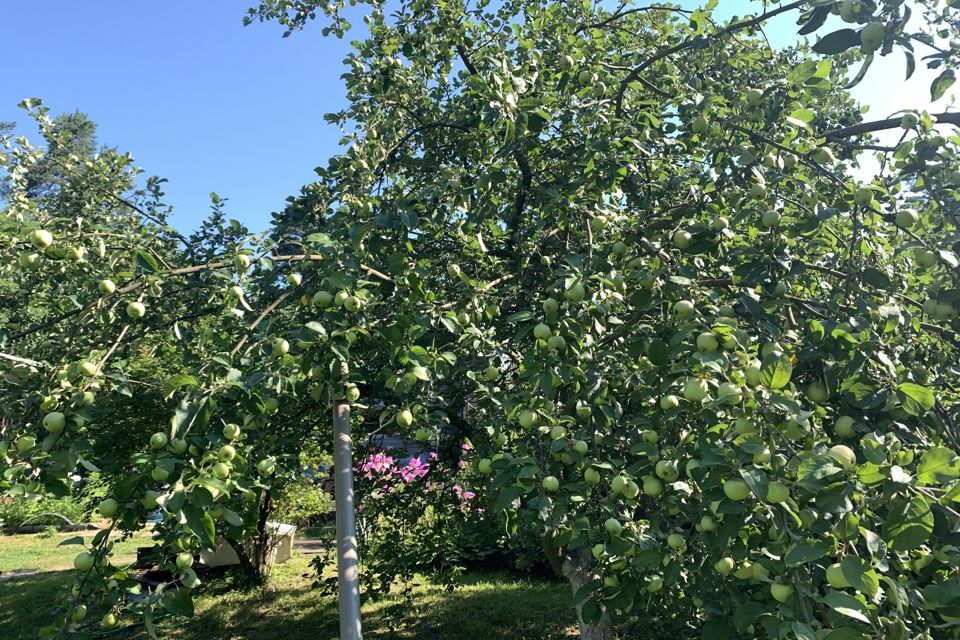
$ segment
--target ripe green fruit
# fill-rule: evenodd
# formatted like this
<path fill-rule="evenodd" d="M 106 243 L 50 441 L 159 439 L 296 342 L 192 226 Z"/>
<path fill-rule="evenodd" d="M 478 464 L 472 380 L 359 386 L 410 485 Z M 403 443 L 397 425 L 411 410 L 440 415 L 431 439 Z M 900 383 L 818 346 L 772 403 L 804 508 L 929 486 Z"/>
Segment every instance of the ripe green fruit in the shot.
<path fill-rule="evenodd" d="M 44 428 L 51 433 L 59 433 L 65 428 L 66 422 L 66 418 L 62 412 L 52 412 L 45 415 L 42 421 Z"/>
<path fill-rule="evenodd" d="M 777 482 L 772 482 L 768 484 L 768 488 L 766 502 L 776 504 L 785 502 L 789 497 L 789 489 L 781 483 Z"/>
<path fill-rule="evenodd" d="M 140 500 L 141 504 L 146 508 L 151 509 L 156 508 L 158 504 L 158 498 L 160 497 L 160 493 L 152 490 L 148 490 Z"/>
<path fill-rule="evenodd" d="M 705 117 L 701 116 L 696 116 L 691 123 L 691 130 L 698 135 L 706 133 L 709 127 L 709 125 Z"/>
<path fill-rule="evenodd" d="M 826 578 L 829 585 L 836 589 L 842 589 L 850 587 L 850 583 L 843 574 L 840 563 L 833 563 L 826 570 Z"/>
<path fill-rule="evenodd" d="M 177 554 L 175 561 L 176 566 L 181 570 L 189 569 L 193 565 L 194 559 L 192 554 L 188 552 L 184 551 Z"/>
<path fill-rule="evenodd" d="M 826 147 L 818 147 L 811 153 L 811 159 L 818 164 L 830 164 L 836 161 L 830 149 Z"/>
<path fill-rule="evenodd" d="M 245 272 L 249 268 L 250 264 L 250 259 L 248 255 L 242 254 L 238 254 L 235 258 L 234 265 L 236 270 L 240 272 Z"/>
<path fill-rule="evenodd" d="M 289 352 L 290 346 L 287 340 L 278 337 L 273 339 L 271 342 L 271 355 L 274 357 L 281 357 Z"/>
<path fill-rule="evenodd" d="M 549 338 L 547 342 L 548 346 L 551 350 L 560 351 L 564 350 L 566 346 L 565 340 L 562 336 L 556 335 Z"/>
<path fill-rule="evenodd" d="M 705 332 L 697 336 L 696 345 L 698 350 L 705 353 L 711 353 L 716 352 L 719 348 L 719 342 L 714 334 L 710 332 Z"/>
<path fill-rule="evenodd" d="M 751 386 L 756 386 L 760 384 L 760 375 L 762 366 L 760 361 L 754 360 L 749 363 L 744 372 L 747 383 Z"/>
<path fill-rule="evenodd" d="M 772 597 L 779 602 L 784 603 L 793 593 L 793 589 L 791 586 L 778 583 L 772 583 L 770 588 Z"/>
<path fill-rule="evenodd" d="M 556 426 L 551 429 L 550 433 L 550 437 L 555 440 L 563 438 L 566 436 L 566 429 L 561 426 Z"/>
<path fill-rule="evenodd" d="M 518 420 L 521 427 L 528 429 L 535 425 L 537 421 L 538 415 L 534 412 L 529 410 L 525 410 L 520 413 Z"/>
<path fill-rule="evenodd" d="M 667 543 L 670 548 L 675 549 L 680 549 L 685 547 L 686 543 L 684 538 L 681 534 L 677 533 L 670 533 L 667 538 Z"/>
<path fill-rule="evenodd" d="M 620 522 L 615 518 L 612 517 L 607 519 L 604 523 L 604 527 L 606 531 L 612 535 L 619 535 L 622 531 L 622 526 Z"/>
<path fill-rule="evenodd" d="M 621 475 L 617 475 L 612 479 L 611 484 L 611 491 L 614 493 L 621 493 L 626 489 L 629 479 Z"/>
<path fill-rule="evenodd" d="M 152 469 L 151 473 L 151 477 L 154 481 L 161 482 L 166 481 L 169 476 L 169 472 L 162 467 L 158 466 Z"/>
<path fill-rule="evenodd" d="M 201 584 L 201 580 L 197 576 L 195 571 L 191 568 L 185 570 L 181 578 L 181 583 L 189 589 L 193 589 Z"/>
<path fill-rule="evenodd" d="M 551 331 L 549 326 L 543 323 L 540 323 L 534 327 L 533 333 L 536 338 L 541 340 L 545 340 L 551 336 Z"/>
<path fill-rule="evenodd" d="M 43 229 L 36 229 L 29 234 L 28 237 L 29 241 L 38 249 L 42 250 L 48 248 L 53 242 L 53 237 L 51 233 Z"/>
<path fill-rule="evenodd" d="M 588 445 L 586 441 L 577 439 L 574 443 L 573 450 L 582 455 L 586 454 L 588 449 Z"/>
<path fill-rule="evenodd" d="M 480 473 L 487 474 L 491 473 L 492 467 L 492 461 L 487 458 L 483 458 L 477 463 L 477 468 Z"/>
<path fill-rule="evenodd" d="M 663 485 L 661 481 L 657 477 L 649 476 L 643 480 L 643 493 L 652 497 L 656 497 L 662 493 Z"/>
<path fill-rule="evenodd" d="M 805 395 L 815 404 L 821 404 L 827 401 L 829 397 L 829 392 L 824 384 L 816 380 L 808 385 L 805 391 Z"/>
<path fill-rule="evenodd" d="M 358 311 L 362 306 L 362 302 L 360 298 L 356 296 L 349 296 L 343 303 L 343 308 L 347 311 L 352 313 Z"/>
<path fill-rule="evenodd" d="M 101 622 L 101 626 L 105 628 L 112 628 L 116 626 L 118 622 L 117 616 L 112 613 L 108 613 L 103 616 Z"/>
<path fill-rule="evenodd" d="M 854 419 L 848 416 L 842 416 L 835 422 L 835 432 L 842 437 L 852 437 L 856 434 L 853 427 L 854 423 Z"/>
<path fill-rule="evenodd" d="M 578 416 L 582 418 L 586 418 L 592 415 L 592 409 L 590 405 L 582 402 L 578 404 L 576 410 Z"/>
<path fill-rule="evenodd" d="M 668 395 L 661 398 L 659 402 L 659 406 L 665 411 L 679 407 L 679 398 L 674 395 Z"/>
<path fill-rule="evenodd" d="M 723 399 L 726 404 L 731 405 L 736 405 L 740 403 L 743 397 L 741 387 L 735 383 L 729 382 L 723 382 L 718 386 L 717 395 L 718 399 Z"/>
<path fill-rule="evenodd" d="M 107 498 L 100 503 L 98 510 L 103 517 L 110 518 L 115 514 L 119 506 L 118 502 L 112 498 Z"/>
<path fill-rule="evenodd" d="M 768 464 L 771 460 L 772 455 L 770 449 L 765 447 L 762 451 L 753 454 L 752 459 L 753 464 L 758 465 L 763 465 Z"/>
<path fill-rule="evenodd" d="M 629 248 L 627 244 L 622 241 L 616 241 L 612 247 L 611 250 L 612 253 L 617 256 L 624 256 L 628 252 Z"/>
<path fill-rule="evenodd" d="M 779 212 L 772 210 L 763 211 L 761 218 L 761 223 L 768 228 L 776 227 L 781 222 L 781 215 Z"/>
<path fill-rule="evenodd" d="M 873 21 L 866 25 L 860 32 L 860 39 L 863 51 L 867 53 L 871 52 L 879 48 L 883 41 L 885 33 L 885 28 L 884 24 L 878 21 Z"/>
<path fill-rule="evenodd" d="M 745 95 L 745 99 L 748 105 L 754 107 L 760 105 L 763 99 L 763 90 L 756 88 L 749 88 Z"/>
<path fill-rule="evenodd" d="M 218 456 L 220 460 L 225 461 L 230 461 L 234 459 L 237 454 L 236 449 L 231 445 L 227 444 L 220 447 L 218 451 Z"/>
<path fill-rule="evenodd" d="M 727 480 L 723 487 L 724 492 L 727 498 L 733 501 L 741 501 L 745 499 L 749 496 L 750 492 L 749 486 L 743 480 L 737 479 Z"/>
<path fill-rule="evenodd" d="M 848 446 L 840 444 L 841 445 L 835 445 L 828 450 L 828 455 L 835 459 L 846 472 L 852 469 L 856 466 L 856 456 L 853 450 Z"/>
<path fill-rule="evenodd" d="M 908 229 L 916 225 L 919 219 L 918 213 L 912 209 L 906 208 L 899 211 L 896 216 L 896 222 L 898 226 Z"/>
<path fill-rule="evenodd" d="M 601 475 L 599 471 L 591 467 L 592 468 L 587 468 L 584 472 L 584 480 L 589 484 L 594 485 L 598 484 L 601 478 Z"/>
<path fill-rule="evenodd" d="M 688 248 L 692 240 L 692 236 L 687 230 L 680 229 L 675 232 L 672 237 L 672 244 L 678 248 L 683 249 Z"/>
<path fill-rule="evenodd" d="M 672 310 L 674 317 L 679 320 L 686 320 L 692 318 L 695 313 L 695 308 L 694 303 L 688 300 L 680 300 L 673 305 Z"/>
<path fill-rule="evenodd" d="M 861 206 L 868 206 L 872 204 L 874 200 L 874 195 L 872 190 L 868 188 L 858 188 L 854 195 L 854 199 L 855 203 Z"/>
<path fill-rule="evenodd" d="M 562 55 L 558 60 L 558 64 L 559 68 L 563 71 L 569 71 L 573 69 L 575 65 L 575 61 L 571 56 L 567 55 Z"/>
<path fill-rule="evenodd" d="M 410 426 L 413 422 L 413 415 L 411 411 L 407 409 L 404 409 L 397 413 L 396 420 L 399 427 L 405 428 Z"/>
<path fill-rule="evenodd" d="M 344 395 L 345 399 L 349 402 L 356 402 L 360 397 L 360 390 L 356 385 L 352 384 L 347 384 L 344 390 Z"/>
<path fill-rule="evenodd" d="M 239 437 L 241 433 L 241 429 L 239 425 L 233 423 L 229 423 L 223 427 L 222 433 L 228 440 L 233 440 Z"/>
<path fill-rule="evenodd" d="M 223 462 L 218 462 L 214 464 L 211 470 L 212 475 L 219 478 L 225 478 L 229 476 L 230 472 L 230 467 Z"/>
<path fill-rule="evenodd" d="M 918 265 L 923 268 L 931 268 L 937 264 L 937 257 L 935 253 L 922 247 L 918 247 L 914 249 L 914 258 Z"/>
<path fill-rule="evenodd" d="M 565 298 L 569 301 L 577 303 L 583 300 L 586 293 L 584 285 L 581 283 L 576 283 L 565 291 Z"/>
<path fill-rule="evenodd" d="M 543 309 L 545 313 L 549 314 L 556 313 L 559 309 L 559 302 L 552 298 L 547 298 L 542 304 Z"/>
<path fill-rule="evenodd" d="M 690 378 L 685 381 L 683 388 L 683 395 L 686 400 L 693 402 L 701 402 L 707 397 L 709 390 L 708 384 L 704 380 L 697 378 Z"/>
<path fill-rule="evenodd" d="M 72 622 L 79 623 L 85 619 L 87 614 L 87 608 L 85 604 L 80 604 L 76 606 L 71 615 Z"/>
<path fill-rule="evenodd" d="M 74 565 L 75 569 L 81 572 L 86 572 L 93 568 L 95 561 L 95 557 L 85 550 L 75 556 L 74 561 Z"/>
<path fill-rule="evenodd" d="M 746 435 L 756 432 L 756 427 L 753 419 L 742 417 L 736 420 L 734 424 L 734 430 L 739 435 Z"/>
<path fill-rule="evenodd" d="M 647 583 L 646 590 L 651 593 L 655 593 L 660 591 L 663 586 L 663 582 L 662 577 L 654 575 L 650 577 Z"/>
<path fill-rule="evenodd" d="M 324 290 L 320 290 L 315 293 L 312 300 L 313 304 L 314 304 L 323 308 L 329 307 L 333 302 L 333 295 L 329 292 Z"/>
<path fill-rule="evenodd" d="M 36 438 L 32 436 L 25 435 L 17 438 L 15 442 L 15 447 L 19 453 L 24 453 L 34 447 L 36 443 Z"/>
<path fill-rule="evenodd" d="M 155 432 L 151 437 L 149 443 L 152 449 L 162 449 L 167 445 L 168 441 L 168 437 L 166 433 L 160 432 Z"/>
<path fill-rule="evenodd" d="M 144 317 L 146 309 L 144 304 L 138 301 L 134 301 L 129 303 L 126 308 L 126 312 L 128 316 L 132 319 L 138 319 Z"/>
<path fill-rule="evenodd" d="M 902 128 L 907 130 L 915 128 L 919 123 L 919 117 L 916 113 L 912 112 L 908 112 L 903 114 L 900 125 Z"/>
<path fill-rule="evenodd" d="M 727 575 L 732 572 L 735 566 L 735 562 L 732 558 L 728 557 L 723 557 L 715 563 L 715 567 L 716 571 L 722 575 Z"/>
<path fill-rule="evenodd" d="M 749 195 L 752 199 L 759 200 L 767 199 L 766 198 L 768 194 L 767 189 L 764 185 L 759 183 L 756 183 L 751 186 L 749 193 Z"/>
<path fill-rule="evenodd" d="M 718 526 L 716 522 L 712 516 L 708 515 L 704 515 L 700 521 L 700 527 L 702 532 L 713 532 L 717 530 Z"/>
<path fill-rule="evenodd" d="M 271 458 L 264 458 L 258 462 L 257 467 L 258 472 L 262 475 L 268 476 L 273 474 L 275 470 L 275 460 Z"/>
<path fill-rule="evenodd" d="M 498 368 L 492 365 L 486 368 L 484 372 L 484 376 L 487 381 L 495 381 L 499 378 L 500 372 Z"/>
<path fill-rule="evenodd" d="M 641 435 L 644 442 L 651 444 L 656 444 L 659 440 L 659 435 L 657 431 L 653 430 L 644 430 Z"/>
<path fill-rule="evenodd" d="M 112 280 L 108 279 L 102 279 L 98 284 L 98 290 L 103 294 L 108 295 L 113 293 L 116 289 L 116 285 Z"/>
<path fill-rule="evenodd" d="M 554 476 L 546 476 L 542 481 L 542 487 L 548 492 L 556 492 L 559 488 L 559 480 Z"/>
<path fill-rule="evenodd" d="M 656 475 L 663 480 L 667 482 L 675 482 L 679 476 L 679 472 L 675 462 L 668 460 L 660 460 L 655 466 Z"/>

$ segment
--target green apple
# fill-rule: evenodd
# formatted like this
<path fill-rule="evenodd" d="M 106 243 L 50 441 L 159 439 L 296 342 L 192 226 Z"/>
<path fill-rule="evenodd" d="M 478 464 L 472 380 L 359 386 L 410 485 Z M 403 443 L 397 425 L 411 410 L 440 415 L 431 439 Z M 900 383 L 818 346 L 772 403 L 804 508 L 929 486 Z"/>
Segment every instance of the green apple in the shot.
<path fill-rule="evenodd" d="M 723 216 L 717 216 L 712 218 L 710 224 L 711 228 L 715 231 L 721 231 L 730 227 L 730 223 L 729 219 Z"/>
<path fill-rule="evenodd" d="M 230 467 L 223 462 L 218 462 L 211 467 L 211 472 L 213 476 L 221 479 L 226 478 L 230 475 Z"/>
<path fill-rule="evenodd" d="M 679 320 L 686 320 L 693 317 L 696 309 L 694 303 L 688 300 L 680 300 L 673 305 L 672 312 L 674 317 Z"/>
<path fill-rule="evenodd" d="M 582 418 L 586 418 L 592 415 L 592 408 L 588 403 L 578 402 L 576 409 L 577 415 Z"/>
<path fill-rule="evenodd" d="M 29 269 L 35 269 L 40 266 L 41 258 L 39 254 L 31 252 L 25 252 L 18 257 L 18 262 L 22 268 Z"/>
<path fill-rule="evenodd" d="M 116 289 L 116 285 L 112 280 L 108 279 L 102 279 L 98 284 L 98 289 L 101 294 L 108 295 L 114 293 Z"/>
<path fill-rule="evenodd" d="M 691 129 L 695 134 L 701 135 L 707 132 L 709 127 L 707 119 L 701 115 L 697 115 L 691 122 Z"/>
<path fill-rule="evenodd" d="M 697 336 L 696 345 L 698 350 L 705 353 L 711 353 L 716 352 L 719 348 L 719 342 L 716 337 L 712 332 L 704 332 Z"/>
<path fill-rule="evenodd" d="M 595 485 L 599 483 L 601 479 L 601 473 L 596 469 L 591 467 L 584 470 L 584 479 L 588 484 Z"/>
<path fill-rule="evenodd" d="M 486 474 L 490 474 L 492 467 L 492 461 L 488 458 L 483 458 L 478 461 L 477 468 L 480 473 Z"/>
<path fill-rule="evenodd" d="M 80 623 L 86 618 L 87 612 L 87 606 L 83 604 L 78 604 L 74 609 L 71 615 L 71 620 L 76 623 Z"/>
<path fill-rule="evenodd" d="M 81 374 L 86 377 L 91 377 L 95 375 L 97 371 L 97 365 L 90 361 L 84 361 L 78 367 Z"/>
<path fill-rule="evenodd" d="M 829 148 L 825 147 L 818 147 L 811 153 L 811 159 L 818 164 L 832 164 L 835 160 L 833 154 Z"/>
<path fill-rule="evenodd" d="M 773 582 L 770 588 L 771 594 L 776 601 L 783 603 L 793 594 L 793 589 L 791 586 Z"/>
<path fill-rule="evenodd" d="M 500 374 L 499 370 L 496 366 L 490 365 L 485 369 L 484 374 L 484 378 L 488 381 L 495 381 L 499 378 Z"/>
<path fill-rule="evenodd" d="M 128 304 L 126 308 L 126 314 L 132 319 L 138 319 L 144 317 L 146 310 L 145 305 L 138 301 L 133 301 Z"/>
<path fill-rule="evenodd" d="M 66 418 L 64 414 L 60 412 L 52 412 L 45 415 L 42 421 L 44 428 L 51 433 L 59 433 L 66 427 Z"/>
<path fill-rule="evenodd" d="M 356 402 L 360 397 L 360 390 L 356 385 L 352 384 L 347 384 L 344 389 L 344 395 L 345 399 L 349 402 Z"/>
<path fill-rule="evenodd" d="M 258 472 L 262 475 L 268 476 L 273 475 L 276 467 L 275 464 L 275 460 L 271 458 L 264 458 L 258 462 L 257 467 Z"/>
<path fill-rule="evenodd" d="M 655 575 L 649 578 L 647 582 L 646 589 L 648 592 L 653 593 L 659 592 L 663 586 L 663 580 L 661 576 Z"/>
<path fill-rule="evenodd" d="M 768 192 L 766 186 L 762 184 L 758 183 L 754 183 L 751 187 L 749 192 L 749 196 L 753 199 L 758 200 L 762 200 L 767 198 Z"/>
<path fill-rule="evenodd" d="M 621 241 L 616 241 L 611 248 L 611 252 L 615 255 L 620 257 L 624 256 L 628 252 L 629 248 L 625 242 Z"/>
<path fill-rule="evenodd" d="M 861 206 L 870 206 L 874 200 L 874 195 L 872 189 L 862 187 L 857 189 L 854 195 L 854 199 L 855 203 Z"/>
<path fill-rule="evenodd" d="M 688 231 L 681 229 L 675 232 L 672 237 L 672 244 L 678 248 L 683 249 L 688 248 L 692 240 L 692 235 Z"/>
<path fill-rule="evenodd" d="M 651 444 L 656 444 L 659 440 L 659 433 L 655 430 L 645 430 L 641 433 L 641 437 L 644 442 Z"/>
<path fill-rule="evenodd" d="M 82 551 L 75 556 L 73 564 L 76 570 L 82 572 L 86 572 L 93 568 L 95 561 L 95 557 L 86 551 Z"/>
<path fill-rule="evenodd" d="M 747 90 L 745 95 L 745 99 L 748 105 L 752 107 L 759 106 L 763 99 L 763 90 L 758 88 L 751 88 Z"/>
<path fill-rule="evenodd" d="M 195 572 L 192 568 L 189 568 L 184 571 L 180 579 L 182 584 L 189 589 L 193 589 L 197 587 L 201 584 L 201 580 L 197 576 Z"/>
<path fill-rule="evenodd" d="M 764 446 L 763 450 L 753 454 L 752 459 L 753 464 L 761 466 L 770 463 L 772 455 L 770 449 Z"/>
<path fill-rule="evenodd" d="M 752 566 L 751 562 L 743 562 L 734 572 L 734 576 L 739 579 L 746 580 L 752 578 L 753 573 Z"/>
<path fill-rule="evenodd" d="M 731 573 L 735 567 L 735 562 L 732 558 L 728 557 L 723 557 L 715 563 L 715 570 L 722 575 L 727 575 Z"/>
<path fill-rule="evenodd" d="M 573 450 L 582 455 L 586 454 L 588 449 L 588 445 L 586 441 L 579 439 L 574 441 Z"/>
<path fill-rule="evenodd" d="M 768 228 L 776 227 L 781 222 L 781 214 L 774 210 L 765 210 L 761 216 L 761 223 Z"/>
<path fill-rule="evenodd" d="M 604 523 L 604 527 L 606 531 L 612 535 L 619 535 L 622 531 L 622 524 L 615 518 L 612 517 L 607 519 Z"/>
<path fill-rule="evenodd" d="M 741 501 L 746 499 L 750 494 L 749 486 L 742 479 L 731 479 L 724 483 L 723 488 L 725 494 L 727 498 L 733 501 Z"/>
<path fill-rule="evenodd" d="M 675 462 L 668 460 L 659 460 L 655 466 L 655 472 L 658 477 L 669 483 L 675 482 L 679 476 L 679 472 Z"/>
<path fill-rule="evenodd" d="M 550 437 L 555 440 L 565 438 L 566 434 L 566 429 L 563 427 L 558 425 L 553 427 L 550 432 Z"/>
<path fill-rule="evenodd" d="M 341 308 L 346 302 L 350 295 L 347 291 L 343 290 L 339 290 L 335 295 L 333 299 L 333 304 Z"/>
<path fill-rule="evenodd" d="M 235 448 L 231 445 L 225 444 L 218 449 L 218 455 L 219 459 L 223 461 L 228 462 L 232 460 L 236 457 L 237 453 Z"/>
<path fill-rule="evenodd" d="M 752 360 L 745 369 L 744 373 L 747 383 L 751 386 L 756 386 L 760 384 L 760 376 L 762 365 L 759 360 Z"/>
<path fill-rule="evenodd" d="M 397 413 L 396 418 L 396 423 L 402 428 L 406 428 L 412 425 L 413 421 L 413 416 L 412 412 L 408 409 L 403 409 Z"/>
<path fill-rule="evenodd" d="M 748 435 L 756 432 L 756 427 L 755 423 L 751 418 L 741 417 L 734 422 L 734 430 L 739 435 Z"/>
<path fill-rule="evenodd" d="M 810 401 L 816 404 L 823 404 L 829 399 L 829 391 L 823 383 L 815 380 L 806 387 L 805 394 Z"/>
<path fill-rule="evenodd" d="M 602 558 L 605 552 L 605 545 L 602 543 L 597 543 L 592 547 L 591 552 L 594 558 L 598 560 Z"/>
<path fill-rule="evenodd" d="M 112 628 L 116 626 L 118 622 L 117 616 L 113 613 L 106 613 L 102 618 L 101 622 L 101 626 L 105 628 Z"/>
<path fill-rule="evenodd" d="M 302 274 L 298 273 L 289 273 L 286 278 L 287 283 L 292 287 L 297 287 L 302 283 L 303 279 Z"/>
<path fill-rule="evenodd" d="M 103 517 L 110 518 L 117 512 L 119 505 L 115 499 L 111 498 L 107 498 L 100 503 L 98 510 Z"/>
<path fill-rule="evenodd" d="M 542 487 L 548 492 L 556 492 L 559 488 L 559 480 L 554 476 L 546 476 L 542 481 Z"/>
<path fill-rule="evenodd" d="M 842 438 L 852 438 L 856 433 L 853 428 L 854 420 L 849 416 L 840 416 L 833 424 L 833 431 Z"/>
<path fill-rule="evenodd" d="M 565 291 L 565 297 L 568 301 L 576 303 L 582 301 L 586 295 L 586 291 L 584 285 L 578 282 L 573 285 Z"/>
<path fill-rule="evenodd" d="M 776 504 L 785 502 L 789 497 L 789 488 L 778 482 L 772 482 L 768 484 L 768 488 L 766 502 Z"/>
<path fill-rule="evenodd" d="M 874 51 L 880 47 L 883 41 L 885 34 L 885 26 L 882 22 L 874 21 L 867 24 L 860 32 L 860 39 L 863 52 L 868 53 Z"/>
<path fill-rule="evenodd" d="M 569 55 L 562 55 L 558 60 L 558 64 L 559 68 L 563 71 L 570 71 L 575 67 L 575 62 L 573 58 Z"/>
<path fill-rule="evenodd" d="M 667 543 L 670 548 L 675 549 L 681 549 L 686 546 L 686 542 L 682 534 L 676 533 L 670 533 L 667 538 Z"/>
<path fill-rule="evenodd" d="M 169 472 L 164 468 L 160 466 L 157 466 L 152 469 L 151 473 L 151 477 L 154 481 L 161 482 L 166 481 L 169 476 Z"/>
<path fill-rule="evenodd" d="M 556 313 L 559 309 L 559 302 L 552 298 L 547 298 L 542 304 L 543 309 L 545 313 L 549 314 Z"/>
<path fill-rule="evenodd" d="M 717 530 L 718 526 L 715 520 L 712 516 L 708 515 L 703 515 L 700 521 L 700 525 L 701 531 L 706 532 L 713 532 Z"/>
<path fill-rule="evenodd" d="M 29 435 L 25 435 L 17 438 L 15 442 L 15 447 L 19 453 L 24 453 L 33 448 L 36 444 L 36 438 Z"/>
<path fill-rule="evenodd" d="M 679 407 L 679 398 L 674 395 L 668 395 L 662 397 L 659 402 L 659 406 L 664 410 L 670 410 Z"/>
<path fill-rule="evenodd" d="M 163 432 L 155 432 L 150 438 L 149 444 L 151 448 L 156 449 L 161 449 L 167 446 L 168 440 L 168 436 Z"/>
<path fill-rule="evenodd" d="M 708 396 L 709 388 L 706 381 L 698 378 L 688 378 L 683 385 L 683 395 L 686 400 L 693 402 L 701 402 Z"/>
<path fill-rule="evenodd" d="M 352 313 L 358 311 L 362 306 L 362 302 L 360 298 L 356 296 L 350 296 L 343 302 L 343 308 L 347 311 Z"/>
<path fill-rule="evenodd" d="M 922 247 L 918 247 L 914 249 L 914 259 L 919 266 L 923 268 L 931 268 L 937 264 L 937 257 L 934 252 Z"/>
<path fill-rule="evenodd" d="M 729 405 L 735 405 L 740 403 L 743 397 L 742 390 L 739 385 L 731 382 L 724 382 L 719 385 L 718 384 L 717 397 Z"/>
<path fill-rule="evenodd" d="M 222 428 L 222 433 L 228 440 L 234 440 L 238 438 L 241 434 L 241 430 L 240 426 L 234 423 L 229 423 Z"/>
<path fill-rule="evenodd" d="M 853 469 L 856 465 L 856 456 L 853 450 L 849 447 L 845 445 L 839 444 L 831 447 L 828 451 L 828 455 L 838 462 L 844 470 L 849 471 Z"/>
<path fill-rule="evenodd" d="M 613 477 L 611 481 L 611 491 L 614 493 L 623 493 L 623 492 L 627 486 L 629 479 L 621 475 L 618 475 Z"/>
<path fill-rule="evenodd" d="M 48 248 L 53 242 L 53 236 L 49 231 L 42 229 L 36 229 L 29 234 L 28 238 L 34 247 L 42 250 Z"/>
<path fill-rule="evenodd" d="M 188 569 L 193 566 L 194 559 L 192 554 L 188 552 L 184 551 L 177 554 L 175 561 L 176 566 L 182 571 Z"/>
<path fill-rule="evenodd" d="M 547 342 L 547 345 L 549 349 L 557 351 L 561 351 L 565 350 L 566 346 L 565 340 L 562 336 L 556 335 L 550 337 Z"/>
<path fill-rule="evenodd" d="M 521 427 L 528 429 L 535 425 L 538 421 L 538 417 L 536 413 L 532 411 L 528 410 L 523 410 L 519 415 L 518 421 Z"/>
<path fill-rule="evenodd" d="M 651 497 L 656 497 L 662 493 L 663 485 L 660 479 L 653 476 L 647 476 L 643 482 L 643 493 Z"/>
<path fill-rule="evenodd" d="M 244 292 L 243 288 L 237 285 L 232 285 L 234 286 L 229 287 L 227 291 L 228 297 L 238 300 L 242 299 L 244 296 Z"/>
<path fill-rule="evenodd" d="M 325 308 L 330 306 L 333 302 L 333 296 L 329 291 L 321 290 L 314 293 L 312 300 L 313 304 Z"/>
<path fill-rule="evenodd" d="M 842 589 L 850 587 L 850 583 L 843 574 L 841 564 L 839 563 L 834 563 L 826 568 L 826 578 L 829 585 L 835 589 Z"/>
<path fill-rule="evenodd" d="M 234 263 L 235 269 L 241 273 L 246 271 L 249 267 L 251 262 L 249 256 L 242 254 L 238 254 L 235 258 Z"/>
<path fill-rule="evenodd" d="M 907 112 L 902 115 L 900 124 L 901 128 L 909 130 L 914 128 L 918 126 L 919 122 L 919 117 L 917 113 L 913 112 Z"/>

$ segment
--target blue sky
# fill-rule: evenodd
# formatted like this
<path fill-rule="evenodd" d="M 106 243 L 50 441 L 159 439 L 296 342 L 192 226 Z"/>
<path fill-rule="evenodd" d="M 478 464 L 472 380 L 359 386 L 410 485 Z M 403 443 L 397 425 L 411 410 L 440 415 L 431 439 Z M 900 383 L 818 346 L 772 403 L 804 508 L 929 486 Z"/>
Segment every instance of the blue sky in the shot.
<path fill-rule="evenodd" d="M 8 56 L 25 62 L 8 62 L 0 88 L 0 120 L 25 120 L 15 105 L 25 97 L 39 97 L 56 113 L 80 109 L 98 122 L 100 142 L 131 151 L 145 172 L 168 178 L 167 201 L 175 206 L 174 225 L 185 231 L 195 228 L 207 214 L 211 190 L 229 199 L 228 213 L 257 231 L 267 228 L 270 212 L 282 209 L 286 197 L 314 178 L 312 169 L 336 151 L 340 132 L 323 121 L 323 114 L 343 107 L 342 60 L 350 50 L 349 39 L 324 38 L 317 27 L 284 39 L 278 24 L 241 25 L 244 10 L 256 0 L 166 0 L 159 2 L 48 0 L 21 0 L 4 2 L 0 31 Z M 914 81 L 901 87 L 904 66 L 901 54 L 879 60 L 855 94 L 871 107 L 871 117 L 880 118 L 906 106 L 927 105 L 931 74 L 920 68 Z M 742 0 L 719 0 L 718 18 L 755 11 L 761 3 Z M 788 17 L 773 22 L 767 32 L 774 44 L 791 41 L 796 28 Z M 688 8 L 700 3 L 686 0 L 680 3 Z"/>

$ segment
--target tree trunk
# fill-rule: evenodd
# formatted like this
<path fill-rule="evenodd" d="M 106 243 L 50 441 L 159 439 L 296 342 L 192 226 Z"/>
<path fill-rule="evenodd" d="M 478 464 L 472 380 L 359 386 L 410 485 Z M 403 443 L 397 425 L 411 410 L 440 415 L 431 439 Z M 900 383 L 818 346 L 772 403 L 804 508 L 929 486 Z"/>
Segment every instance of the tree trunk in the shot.
<path fill-rule="evenodd" d="M 543 545 L 548 561 L 555 572 L 569 581 L 572 595 L 576 595 L 580 588 L 597 577 L 592 569 L 593 561 L 589 546 L 584 546 L 567 553 L 555 544 L 555 538 L 556 532 L 551 532 L 543 537 Z M 576 608 L 581 640 L 616 640 L 609 612 L 602 608 L 599 622 L 594 626 L 585 622 L 583 618 L 583 603 L 577 603 Z"/>

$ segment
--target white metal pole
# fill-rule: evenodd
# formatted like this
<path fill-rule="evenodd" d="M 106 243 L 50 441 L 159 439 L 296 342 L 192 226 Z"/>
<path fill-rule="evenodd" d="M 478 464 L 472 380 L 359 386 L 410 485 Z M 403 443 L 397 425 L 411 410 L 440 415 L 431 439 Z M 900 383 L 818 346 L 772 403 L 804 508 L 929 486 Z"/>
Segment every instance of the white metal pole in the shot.
<path fill-rule="evenodd" d="M 334 400 L 333 412 L 334 432 L 334 462 L 335 484 L 336 521 L 340 633 L 339 640 L 362 640 L 360 608 L 358 555 L 355 522 L 353 484 L 353 471 L 350 429 L 350 404 L 341 397 Z"/>

